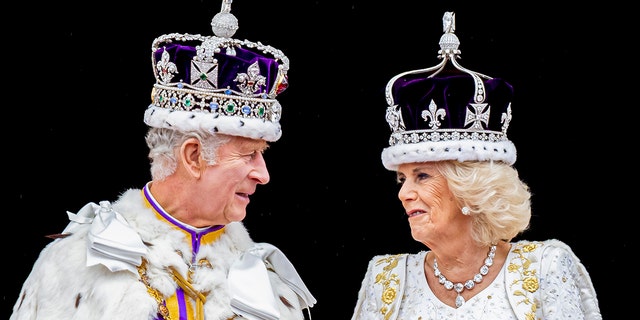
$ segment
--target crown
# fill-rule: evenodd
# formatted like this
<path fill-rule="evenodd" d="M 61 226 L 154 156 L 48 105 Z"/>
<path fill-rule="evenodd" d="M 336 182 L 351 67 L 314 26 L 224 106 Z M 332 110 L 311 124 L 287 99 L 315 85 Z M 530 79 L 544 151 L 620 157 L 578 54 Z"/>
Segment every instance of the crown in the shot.
<path fill-rule="evenodd" d="M 238 28 L 238 19 L 230 13 L 232 0 L 223 0 L 221 11 L 214 16 L 211 23 L 214 36 L 205 36 L 198 34 L 183 34 L 175 33 L 163 35 L 155 39 L 152 44 L 152 65 L 156 81 L 152 91 L 152 102 L 146 110 L 144 120 L 147 125 L 154 127 L 171 128 L 183 131 L 198 130 L 206 130 L 213 133 L 220 133 L 270 141 L 277 141 L 281 135 L 280 121 L 282 110 L 276 97 L 288 87 L 287 72 L 289 68 L 289 60 L 280 50 L 261 43 L 231 38 Z"/>
<path fill-rule="evenodd" d="M 460 42 L 455 33 L 455 13 L 446 11 L 443 18 L 443 34 L 440 38 L 438 56 L 442 61 L 438 64 L 429 68 L 404 72 L 393 77 L 388 83 L 385 90 L 385 97 L 387 101 L 386 119 L 392 131 L 388 147 L 383 150 L 381 158 L 385 168 L 394 171 L 403 163 L 449 160 L 468 161 L 501 161 L 512 165 L 516 159 L 516 150 L 514 145 L 507 137 L 507 131 L 511 118 L 511 101 L 513 94 L 513 87 L 504 80 L 487 76 L 464 68 L 456 60 L 461 54 L 459 48 Z"/>

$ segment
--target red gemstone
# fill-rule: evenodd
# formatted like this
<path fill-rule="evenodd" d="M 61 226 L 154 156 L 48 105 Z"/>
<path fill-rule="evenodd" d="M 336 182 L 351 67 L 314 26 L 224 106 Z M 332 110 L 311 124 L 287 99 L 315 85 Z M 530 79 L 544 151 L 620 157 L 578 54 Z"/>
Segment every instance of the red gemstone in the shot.
<path fill-rule="evenodd" d="M 285 75 L 284 76 L 280 78 L 280 82 L 277 85 L 276 94 L 279 94 L 286 90 L 288 87 L 288 77 L 289 76 Z"/>

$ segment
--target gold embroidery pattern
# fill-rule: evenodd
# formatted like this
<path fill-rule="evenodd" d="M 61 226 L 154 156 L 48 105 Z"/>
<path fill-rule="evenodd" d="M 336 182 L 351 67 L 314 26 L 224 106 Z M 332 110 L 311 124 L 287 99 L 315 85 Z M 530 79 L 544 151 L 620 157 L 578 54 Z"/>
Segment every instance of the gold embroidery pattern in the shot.
<path fill-rule="evenodd" d="M 400 283 L 400 279 L 397 273 L 392 273 L 392 270 L 398 265 L 399 255 L 394 255 L 383 258 L 376 261 L 376 266 L 387 262 L 387 265 L 383 267 L 383 271 L 376 275 L 375 283 L 382 284 L 383 287 L 381 299 L 384 305 L 380 310 L 380 312 L 384 317 L 385 320 L 390 319 L 394 309 L 388 307 L 397 299 L 397 293 Z"/>
<path fill-rule="evenodd" d="M 507 269 L 509 273 L 519 273 L 520 277 L 510 284 L 510 288 L 519 284 L 523 290 L 514 289 L 513 294 L 522 298 L 517 304 L 523 303 L 530 306 L 530 311 L 525 313 L 525 318 L 528 320 L 536 320 L 535 315 L 539 302 L 535 297 L 532 299 L 526 294 L 535 292 L 539 289 L 538 270 L 532 268 L 532 261 L 527 258 L 527 254 L 531 253 L 537 249 L 543 244 L 539 242 L 537 243 L 519 243 L 513 251 L 518 255 L 509 262 Z"/>

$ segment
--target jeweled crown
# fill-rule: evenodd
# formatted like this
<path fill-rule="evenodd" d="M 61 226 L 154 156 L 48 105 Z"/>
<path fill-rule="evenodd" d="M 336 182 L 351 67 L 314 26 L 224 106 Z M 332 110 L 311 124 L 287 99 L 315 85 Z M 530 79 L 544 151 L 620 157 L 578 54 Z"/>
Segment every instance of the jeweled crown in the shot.
<path fill-rule="evenodd" d="M 511 112 L 512 86 L 504 80 L 487 76 L 464 68 L 456 60 L 462 52 L 458 49 L 461 42 L 455 34 L 455 13 L 446 11 L 443 18 L 443 34 L 440 38 L 438 56 L 442 61 L 434 67 L 404 72 L 393 77 L 386 86 L 385 95 L 387 103 L 386 119 L 392 131 L 388 147 L 383 150 L 382 157 L 383 165 L 388 169 L 394 171 L 403 163 L 449 160 L 468 161 L 501 161 L 512 165 L 516 159 L 516 148 L 507 137 L 507 132 L 512 116 Z"/>
<path fill-rule="evenodd" d="M 155 39 L 152 45 L 152 65 L 156 81 L 152 91 L 152 101 L 145 113 L 145 122 L 148 126 L 171 128 L 184 131 L 199 130 L 273 141 L 279 140 L 281 133 L 280 121 L 282 110 L 276 97 L 288 87 L 288 78 L 289 60 L 280 50 L 262 43 L 231 38 L 238 28 L 238 19 L 230 13 L 232 0 L 223 0 L 221 11 L 213 17 L 211 24 L 214 36 L 175 33 L 163 35 Z"/>

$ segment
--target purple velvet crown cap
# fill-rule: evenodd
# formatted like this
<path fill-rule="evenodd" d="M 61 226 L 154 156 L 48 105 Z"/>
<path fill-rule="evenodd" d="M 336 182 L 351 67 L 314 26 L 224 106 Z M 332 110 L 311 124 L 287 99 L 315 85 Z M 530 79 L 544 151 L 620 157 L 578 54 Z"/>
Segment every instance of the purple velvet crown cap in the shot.
<path fill-rule="evenodd" d="M 152 45 L 152 65 L 156 80 L 152 93 L 152 102 L 147 108 L 144 119 L 146 124 L 153 127 L 170 128 L 183 131 L 203 130 L 213 133 L 219 133 L 269 141 L 277 141 L 282 134 L 279 122 L 282 110 L 276 97 L 288 87 L 289 60 L 281 51 L 270 46 L 245 40 L 239 40 L 231 38 L 237 28 L 237 19 L 230 12 L 231 0 L 223 0 L 222 11 L 214 16 L 211 23 L 215 36 L 209 36 L 175 33 L 163 35 L 155 39 Z"/>
<path fill-rule="evenodd" d="M 265 56 L 248 48 L 236 47 L 234 55 L 226 55 L 227 48 L 221 48 L 220 53 L 215 53 L 214 57 L 217 61 L 217 74 L 212 74 L 214 66 L 210 69 L 200 68 L 193 62 L 196 57 L 196 47 L 202 43 L 198 41 L 184 41 L 175 43 L 168 43 L 154 52 L 154 59 L 157 67 L 162 60 L 162 55 L 166 51 L 169 57 L 169 63 L 173 63 L 178 71 L 174 76 L 172 82 L 176 83 L 180 82 L 192 84 L 199 88 L 226 88 L 236 92 L 243 92 L 241 86 L 247 84 L 236 79 L 239 74 L 247 73 L 252 64 L 257 63 L 260 75 L 264 77 L 261 84 L 256 83 L 256 92 L 265 93 L 265 97 L 274 93 L 266 92 L 266 88 L 277 89 L 275 84 L 278 79 L 279 64 L 274 58 Z M 282 91 L 286 88 L 286 83 L 280 84 Z M 210 78 L 210 74 L 216 76 Z"/>
<path fill-rule="evenodd" d="M 434 67 L 401 73 L 390 80 L 386 88 L 387 108 L 386 119 L 392 131 L 388 147 L 383 150 L 381 158 L 385 167 L 395 172 L 400 164 L 407 163 L 449 160 L 466 161 L 499 161 L 512 164 L 516 161 L 516 148 L 506 135 L 511 118 L 511 102 L 514 93 L 511 85 L 502 79 L 490 77 L 461 67 L 455 59 L 460 55 L 458 38 L 452 33 L 455 29 L 455 15 L 451 12 L 446 12 L 443 21 L 444 34 L 441 38 L 439 56 L 443 61 Z"/>

